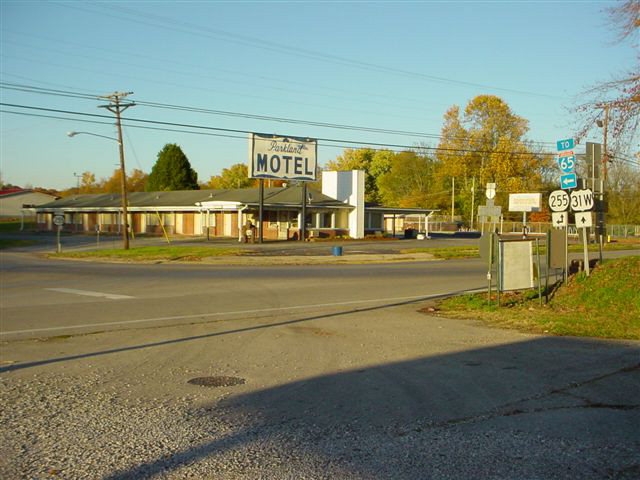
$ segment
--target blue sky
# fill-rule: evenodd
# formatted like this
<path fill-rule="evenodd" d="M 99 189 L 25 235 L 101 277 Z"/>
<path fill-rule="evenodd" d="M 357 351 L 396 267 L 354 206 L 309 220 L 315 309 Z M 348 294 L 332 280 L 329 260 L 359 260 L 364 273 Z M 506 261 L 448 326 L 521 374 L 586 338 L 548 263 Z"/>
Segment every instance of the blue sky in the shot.
<path fill-rule="evenodd" d="M 66 91 L 97 96 L 116 92 L 134 92 L 127 100 L 212 109 L 219 114 L 162 109 L 139 104 L 126 110 L 125 117 L 238 131 L 209 130 L 212 135 L 134 128 L 134 122 L 124 122 L 127 171 L 137 168 L 149 173 L 165 143 L 178 143 L 203 182 L 232 164 L 248 162 L 247 131 L 338 140 L 318 142 L 319 164 L 335 158 L 347 146 L 378 144 L 437 146 L 443 115 L 453 105 L 463 106 L 480 93 L 498 95 L 531 124 L 527 139 L 545 144 L 547 151 L 555 150 L 555 141 L 572 135 L 574 124 L 568 109 L 580 101 L 580 94 L 587 88 L 629 70 L 638 59 L 632 44 L 617 44 L 605 9 L 614 3 L 601 1 L 491 2 L 299 2 L 287 1 L 129 2 L 1 1 L 0 95 L 3 104 L 0 116 L 0 169 L 3 181 L 15 185 L 64 189 L 77 185 L 74 173 L 93 172 L 97 178 L 109 178 L 119 163 L 116 143 L 86 135 L 68 138 L 66 132 L 74 130 L 116 137 L 112 119 L 93 119 L 103 123 L 84 123 L 87 117 L 29 109 L 24 106 L 105 115 L 101 100 L 69 97 Z M 408 132 L 402 135 L 260 119 L 254 116 L 274 117 L 326 124 Z M 58 90 L 65 95 L 39 94 L 15 90 L 24 86 Z M 594 129 L 591 140 L 601 141 L 602 132 Z"/>

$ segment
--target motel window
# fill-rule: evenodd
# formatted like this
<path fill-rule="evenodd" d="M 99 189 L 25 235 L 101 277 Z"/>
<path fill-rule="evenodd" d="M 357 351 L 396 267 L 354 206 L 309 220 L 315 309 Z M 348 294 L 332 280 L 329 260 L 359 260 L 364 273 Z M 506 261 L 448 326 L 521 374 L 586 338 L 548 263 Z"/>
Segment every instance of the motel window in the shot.
<path fill-rule="evenodd" d="M 333 214 L 330 212 L 325 212 L 327 213 L 322 213 L 318 214 L 318 228 L 332 228 L 333 226 Z"/>
<path fill-rule="evenodd" d="M 367 212 L 367 228 L 370 229 L 382 229 L 382 222 L 383 224 L 382 218 L 382 214 L 378 213 L 373 213 L 369 212 L 368 214 Z"/>

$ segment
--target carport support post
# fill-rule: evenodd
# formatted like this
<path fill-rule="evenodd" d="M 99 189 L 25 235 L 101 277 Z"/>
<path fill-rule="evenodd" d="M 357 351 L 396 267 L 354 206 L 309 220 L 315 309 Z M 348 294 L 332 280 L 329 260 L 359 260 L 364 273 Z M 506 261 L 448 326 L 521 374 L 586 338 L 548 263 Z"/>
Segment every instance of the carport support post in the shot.
<path fill-rule="evenodd" d="M 301 220 L 301 230 L 300 241 L 305 241 L 306 235 L 306 214 L 307 192 L 307 185 L 306 181 L 302 181 L 302 197 Z"/>
<path fill-rule="evenodd" d="M 264 199 L 264 179 L 260 178 L 259 183 L 259 215 L 258 224 L 259 222 L 258 229 L 258 242 L 263 244 L 263 221 Z"/>

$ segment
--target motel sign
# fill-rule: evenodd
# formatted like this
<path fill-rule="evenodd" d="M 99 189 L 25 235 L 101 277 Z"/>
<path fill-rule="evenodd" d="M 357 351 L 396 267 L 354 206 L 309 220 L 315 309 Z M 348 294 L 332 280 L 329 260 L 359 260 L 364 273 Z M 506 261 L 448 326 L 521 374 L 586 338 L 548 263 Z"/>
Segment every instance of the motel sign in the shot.
<path fill-rule="evenodd" d="M 253 133 L 250 139 L 250 163 L 249 174 L 250 178 L 299 180 L 304 181 L 316 181 L 317 139 L 263 135 Z"/>

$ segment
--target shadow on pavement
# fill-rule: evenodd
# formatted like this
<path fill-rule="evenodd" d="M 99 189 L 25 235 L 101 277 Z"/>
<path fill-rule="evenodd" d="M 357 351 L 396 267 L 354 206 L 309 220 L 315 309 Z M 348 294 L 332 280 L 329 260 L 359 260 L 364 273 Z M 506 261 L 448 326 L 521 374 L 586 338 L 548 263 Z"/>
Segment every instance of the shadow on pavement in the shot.
<path fill-rule="evenodd" d="M 637 344 L 552 337 L 336 373 L 229 398 L 191 411 L 188 418 L 209 431 L 208 440 L 109 476 L 109 480 L 149 478 L 190 467 L 204 462 L 208 478 L 335 478 L 348 479 L 515 478 L 557 479 L 636 478 L 640 470 L 640 367 Z"/>

